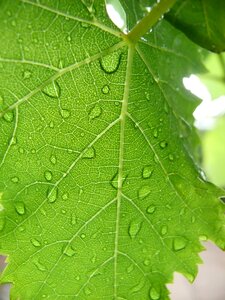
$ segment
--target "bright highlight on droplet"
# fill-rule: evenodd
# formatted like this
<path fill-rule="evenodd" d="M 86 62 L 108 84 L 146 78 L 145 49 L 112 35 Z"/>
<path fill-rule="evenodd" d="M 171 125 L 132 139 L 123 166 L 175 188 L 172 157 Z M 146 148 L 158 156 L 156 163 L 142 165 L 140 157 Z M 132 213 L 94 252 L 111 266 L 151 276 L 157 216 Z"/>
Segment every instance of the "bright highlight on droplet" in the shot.
<path fill-rule="evenodd" d="M 125 33 L 126 31 L 127 33 L 126 22 L 126 14 L 123 8 L 118 0 L 107 0 L 106 3 L 106 9 L 109 16 L 109 17 L 115 25 Z"/>

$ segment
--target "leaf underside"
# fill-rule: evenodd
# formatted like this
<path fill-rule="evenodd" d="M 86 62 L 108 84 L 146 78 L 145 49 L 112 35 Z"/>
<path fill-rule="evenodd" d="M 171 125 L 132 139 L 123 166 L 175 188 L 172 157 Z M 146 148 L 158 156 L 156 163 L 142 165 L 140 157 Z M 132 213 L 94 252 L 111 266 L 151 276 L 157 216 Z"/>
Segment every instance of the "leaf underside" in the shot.
<path fill-rule="evenodd" d="M 8 256 L 8 265 L 1 278 L 2 283 L 13 283 L 10 299 L 144 299 L 170 299 L 165 284 L 172 281 L 174 271 L 182 273 L 192 282 L 196 274 L 199 261 L 198 253 L 204 249 L 198 239 L 210 239 L 224 250 L 224 205 L 218 199 L 222 192 L 202 178 L 193 160 L 193 155 L 187 141 L 194 136 L 190 117 L 196 102 L 182 87 L 182 78 L 194 71 L 202 70 L 197 47 L 165 20 L 161 20 L 137 45 L 130 44 L 107 17 L 104 1 L 14 1 L 6 0 L 0 2 L 0 188 L 1 209 L 0 220 L 1 253 Z"/>

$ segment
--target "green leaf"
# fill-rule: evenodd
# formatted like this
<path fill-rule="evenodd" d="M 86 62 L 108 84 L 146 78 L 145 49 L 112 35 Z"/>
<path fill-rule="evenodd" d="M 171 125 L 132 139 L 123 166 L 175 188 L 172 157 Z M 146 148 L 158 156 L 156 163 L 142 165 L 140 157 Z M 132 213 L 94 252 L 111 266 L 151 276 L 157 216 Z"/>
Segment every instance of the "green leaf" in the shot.
<path fill-rule="evenodd" d="M 0 225 L 1 253 L 8 256 L 8 265 L 1 278 L 1 283 L 13 283 L 11 299 L 135 299 L 169 299 L 165 284 L 172 281 L 174 271 L 182 273 L 192 282 L 197 273 L 198 253 L 204 249 L 198 239 L 210 239 L 224 249 L 224 205 L 218 199 L 222 192 L 202 178 L 194 161 L 192 147 L 187 148 L 187 140 L 192 140 L 194 134 L 191 125 L 193 107 L 198 104 L 183 87 L 182 78 L 195 71 L 200 72 L 203 68 L 200 62 L 198 48 L 165 20 L 159 21 L 152 31 L 135 43 L 129 40 L 129 36 L 119 32 L 107 16 L 104 1 L 85 0 L 81 1 L 0 1 L 0 100 L 0 186 L 1 204 Z"/>
<path fill-rule="evenodd" d="M 211 0 L 189 0 L 185 1 L 181 0 L 178 0 L 176 4 L 172 9 L 166 16 L 167 19 L 178 28 L 184 32 L 189 38 L 201 46 L 205 48 L 214 52 L 220 52 L 225 51 L 225 17 L 224 0 L 218 0 L 217 1 Z"/>

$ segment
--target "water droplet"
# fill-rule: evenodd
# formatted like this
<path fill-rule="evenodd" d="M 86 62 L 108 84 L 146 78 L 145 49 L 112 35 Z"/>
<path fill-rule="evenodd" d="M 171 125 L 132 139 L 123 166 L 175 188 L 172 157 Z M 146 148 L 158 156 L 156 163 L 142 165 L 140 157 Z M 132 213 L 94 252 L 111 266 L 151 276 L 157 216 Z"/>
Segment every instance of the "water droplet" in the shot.
<path fill-rule="evenodd" d="M 2 231 L 4 229 L 5 225 L 5 219 L 6 218 L 2 217 L 0 219 L 0 231 Z"/>
<path fill-rule="evenodd" d="M 130 236 L 132 239 L 135 238 L 139 231 L 140 231 L 142 224 L 139 220 L 135 220 L 131 221 L 131 222 L 129 226 L 128 231 L 128 232 Z"/>
<path fill-rule="evenodd" d="M 50 129 L 51 128 L 54 128 L 54 122 L 52 120 L 49 124 Z"/>
<path fill-rule="evenodd" d="M 145 179 L 150 178 L 153 172 L 152 167 L 150 166 L 145 166 L 142 171 L 142 177 Z"/>
<path fill-rule="evenodd" d="M 131 293 L 135 293 L 139 291 L 144 287 L 145 283 L 145 278 L 142 278 L 138 284 L 134 286 L 131 290 Z"/>
<path fill-rule="evenodd" d="M 76 280 L 79 281 L 80 280 L 80 276 L 78 276 L 80 275 L 76 276 Z"/>
<path fill-rule="evenodd" d="M 150 264 L 150 259 L 145 259 L 143 263 L 146 267 L 147 266 Z"/>
<path fill-rule="evenodd" d="M 60 113 L 62 117 L 62 118 L 66 119 L 70 117 L 70 113 L 71 114 L 69 110 L 65 109 L 61 109 L 60 112 Z"/>
<path fill-rule="evenodd" d="M 41 263 L 40 262 L 37 258 L 34 262 L 34 263 L 38 270 L 43 272 L 46 271 L 46 267 Z"/>
<path fill-rule="evenodd" d="M 117 51 L 105 56 L 104 57 L 100 59 L 100 66 L 103 71 L 108 74 L 112 74 L 116 72 L 118 69 L 119 68 L 122 57 L 122 54 Z"/>
<path fill-rule="evenodd" d="M 61 89 L 58 83 L 56 82 L 58 81 L 52 81 L 52 82 L 42 89 L 42 93 L 51 98 L 59 98 L 61 94 Z"/>
<path fill-rule="evenodd" d="M 161 234 L 163 235 L 167 234 L 168 230 L 168 227 L 165 225 L 164 224 L 161 228 Z"/>
<path fill-rule="evenodd" d="M 85 239 L 86 235 L 85 234 L 81 234 L 81 238 L 84 239 Z"/>
<path fill-rule="evenodd" d="M 51 181 L 53 176 L 52 177 L 52 172 L 50 171 L 45 171 L 44 176 L 47 181 Z"/>
<path fill-rule="evenodd" d="M 134 265 L 132 263 L 127 269 L 127 273 L 131 273 L 134 269 Z"/>
<path fill-rule="evenodd" d="M 85 29 L 90 27 L 90 24 L 85 22 L 81 22 L 80 24 L 82 28 L 86 28 Z"/>
<path fill-rule="evenodd" d="M 108 94 L 110 90 L 109 86 L 108 85 L 104 85 L 102 89 L 102 93 L 104 94 Z"/>
<path fill-rule="evenodd" d="M 97 104 L 90 110 L 89 115 L 89 119 L 92 120 L 98 118 L 102 113 L 102 109 L 99 104 Z"/>
<path fill-rule="evenodd" d="M 75 213 L 72 213 L 71 216 L 71 224 L 74 225 L 77 223 L 77 218 Z"/>
<path fill-rule="evenodd" d="M 174 160 L 174 158 L 173 154 L 169 154 L 169 160 L 172 161 Z"/>
<path fill-rule="evenodd" d="M 49 189 L 47 195 L 47 197 L 50 203 L 54 203 L 57 199 L 58 195 L 58 188 L 56 187 L 52 187 L 54 188 Z"/>
<path fill-rule="evenodd" d="M 68 244 L 63 251 L 63 255 L 64 254 L 70 257 L 71 257 L 75 255 L 75 251 L 71 245 L 69 244 Z"/>
<path fill-rule="evenodd" d="M 154 205 L 150 205 L 147 209 L 147 211 L 146 209 L 147 213 L 152 214 L 155 212 L 156 208 Z"/>
<path fill-rule="evenodd" d="M 97 155 L 96 154 L 94 147 L 90 147 L 90 149 L 89 147 L 83 155 L 82 158 L 92 159 L 93 158 Z"/>
<path fill-rule="evenodd" d="M 156 129 L 154 129 L 153 134 L 153 135 L 156 139 L 158 136 L 158 130 Z"/>
<path fill-rule="evenodd" d="M 160 290 L 159 292 L 156 288 L 152 287 L 151 286 L 149 293 L 149 295 L 152 300 L 156 300 L 160 299 Z"/>
<path fill-rule="evenodd" d="M 67 36 L 67 41 L 70 42 L 71 42 L 72 39 L 71 36 Z"/>
<path fill-rule="evenodd" d="M 176 237 L 175 239 L 174 237 L 173 243 L 173 247 L 174 251 L 178 251 L 182 250 L 186 247 L 188 242 L 186 238 L 182 237 Z"/>
<path fill-rule="evenodd" d="M 32 74 L 33 73 L 28 70 L 25 70 L 23 73 L 23 79 L 29 79 L 31 76 Z"/>
<path fill-rule="evenodd" d="M 15 206 L 16 212 L 20 215 L 24 215 L 25 213 L 25 206 L 23 202 L 17 202 L 16 204 L 15 202 Z"/>
<path fill-rule="evenodd" d="M 54 165 L 57 163 L 57 159 L 56 156 L 52 155 L 50 158 L 51 163 Z"/>
<path fill-rule="evenodd" d="M 25 227 L 21 226 L 19 226 L 18 230 L 20 231 L 18 232 L 23 232 L 25 229 Z"/>
<path fill-rule="evenodd" d="M 168 143 L 165 141 L 161 141 L 160 143 L 160 147 L 163 149 L 167 147 Z"/>
<path fill-rule="evenodd" d="M 18 177 L 15 177 L 11 178 L 11 181 L 14 183 L 18 183 L 19 182 L 19 178 Z"/>
<path fill-rule="evenodd" d="M 138 194 L 138 198 L 142 200 L 143 199 L 147 197 L 150 193 L 151 192 L 151 188 L 149 186 L 145 185 L 146 186 L 143 186 L 139 189 Z"/>
<path fill-rule="evenodd" d="M 33 238 L 30 240 L 34 247 L 40 247 L 41 245 L 41 244 L 37 239 Z"/>
<path fill-rule="evenodd" d="M 68 193 L 64 193 L 62 196 L 62 198 L 64 201 L 68 199 Z"/>
<path fill-rule="evenodd" d="M 9 111 L 5 113 L 3 117 L 5 121 L 10 123 L 11 122 L 13 121 L 14 117 L 14 113 L 11 111 Z"/>

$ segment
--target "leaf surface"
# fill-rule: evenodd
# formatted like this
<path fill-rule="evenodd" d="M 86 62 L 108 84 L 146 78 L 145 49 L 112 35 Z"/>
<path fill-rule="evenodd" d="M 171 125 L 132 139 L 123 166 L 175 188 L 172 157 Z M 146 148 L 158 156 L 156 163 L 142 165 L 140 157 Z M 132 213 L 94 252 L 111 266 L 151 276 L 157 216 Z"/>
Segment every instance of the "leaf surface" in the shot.
<path fill-rule="evenodd" d="M 11 299 L 19 299 L 147 299 L 169 299 L 165 284 L 171 281 L 174 270 L 183 273 L 190 281 L 194 279 L 200 259 L 197 253 L 203 249 L 198 239 L 210 239 L 224 249 L 224 206 L 218 199 L 222 192 L 202 179 L 185 142 L 192 133 L 188 126 L 194 102 L 182 86 L 182 78 L 194 70 L 201 70 L 197 48 L 182 34 L 162 19 L 152 32 L 148 34 L 135 45 L 129 42 L 123 34 L 119 32 L 107 16 L 104 1 L 9 1 L 0 2 L 0 34 L 1 38 L 0 55 L 0 93 L 1 97 L 0 130 L 0 167 L 1 217 L 0 221 L 1 253 L 9 256 L 9 263 L 1 279 L 1 283 L 12 282 Z"/>

